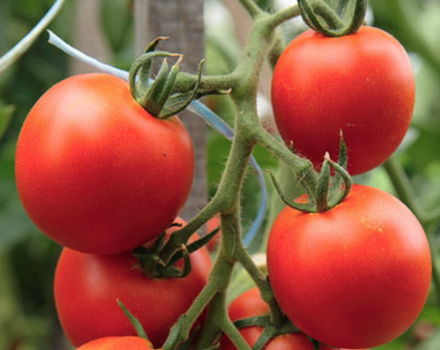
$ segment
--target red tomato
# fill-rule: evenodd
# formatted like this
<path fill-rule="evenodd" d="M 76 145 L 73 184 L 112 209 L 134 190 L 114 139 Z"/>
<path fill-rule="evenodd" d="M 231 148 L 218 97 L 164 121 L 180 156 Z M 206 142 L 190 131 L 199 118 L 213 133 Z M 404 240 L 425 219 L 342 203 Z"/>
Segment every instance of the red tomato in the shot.
<path fill-rule="evenodd" d="M 79 350 L 119 350 L 123 349 L 132 350 L 153 350 L 151 343 L 143 338 L 131 336 L 125 337 L 110 337 L 100 338 L 87 343 L 76 349 Z"/>
<path fill-rule="evenodd" d="M 229 315 L 232 321 L 240 319 L 268 314 L 270 310 L 268 305 L 262 299 L 258 288 L 252 288 L 241 295 L 232 302 L 229 307 Z M 293 333 L 278 336 L 269 341 L 264 350 L 313 350 L 313 343 L 302 333 Z M 240 332 L 249 345 L 253 346 L 257 341 L 264 329 L 260 327 L 247 327 L 240 330 Z M 222 340 L 221 350 L 235 350 L 236 348 L 225 336 Z M 321 346 L 320 350 L 331 350 L 324 346 Z"/>
<path fill-rule="evenodd" d="M 259 289 L 255 287 L 250 289 L 243 293 L 234 300 L 229 306 L 228 312 L 231 320 L 234 321 L 245 318 L 264 315 L 269 314 L 270 310 L 269 306 L 262 298 Z"/>
<path fill-rule="evenodd" d="M 292 146 L 296 152 L 308 158 L 316 165 L 322 163 L 325 152 L 330 152 L 331 158 L 337 160 L 340 130 L 342 130 L 348 149 L 348 169 L 351 174 L 363 173 L 383 163 L 394 151 L 401 141 L 409 126 L 415 99 L 414 79 L 410 61 L 404 49 L 397 40 L 382 30 L 371 27 L 362 27 L 357 33 L 337 38 L 330 38 L 310 30 L 295 38 L 279 58 L 275 68 L 272 83 L 272 102 L 277 126 L 287 145 Z"/>
<path fill-rule="evenodd" d="M 127 83 L 118 78 L 104 74 L 85 74 L 69 78 L 55 85 L 40 98 L 30 112 L 22 128 L 17 145 L 16 162 L 16 178 L 18 190 L 24 206 L 30 217 L 43 232 L 64 246 L 89 253 L 104 254 L 127 251 L 157 236 L 170 224 L 185 201 L 191 185 L 193 173 L 193 147 L 188 133 L 177 117 L 161 120 L 154 118 L 135 102 L 131 95 Z"/>
<path fill-rule="evenodd" d="M 206 283 L 211 267 L 210 257 L 205 247 L 191 254 L 192 271 L 187 277 L 175 279 L 148 279 L 136 265 L 136 261 L 130 253 L 126 253 L 111 255 L 93 255 L 79 252 L 65 248 L 60 256 L 55 274 L 54 289 L 56 307 L 61 324 L 65 332 L 74 345 L 78 346 L 96 338 L 111 336 L 119 336 L 134 335 L 135 331 L 127 318 L 117 304 L 115 300 L 120 299 L 125 305 L 142 324 L 150 340 L 156 347 L 162 344 L 166 337 L 170 328 L 181 314 L 185 312 Z"/>
<path fill-rule="evenodd" d="M 271 230 L 268 247 L 268 268 L 270 281 L 278 302 L 291 321 L 305 333 L 318 340 L 336 347 L 358 348 L 378 346 L 391 340 L 405 331 L 414 321 L 423 307 L 429 291 L 431 275 L 431 260 L 429 246 L 422 227 L 407 207 L 390 194 L 368 186 L 354 185 L 348 197 L 333 209 L 319 213 L 304 213 L 287 207 L 279 214 Z"/>

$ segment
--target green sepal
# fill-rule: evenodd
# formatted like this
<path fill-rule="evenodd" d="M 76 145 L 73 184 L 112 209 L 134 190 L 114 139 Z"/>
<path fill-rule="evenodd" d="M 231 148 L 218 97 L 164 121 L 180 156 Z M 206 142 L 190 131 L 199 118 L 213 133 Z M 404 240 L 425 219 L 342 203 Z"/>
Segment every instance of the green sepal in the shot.
<path fill-rule="evenodd" d="M 182 244 L 182 248 L 178 251 L 181 252 L 181 258 L 183 258 L 183 266 L 181 269 L 177 268 L 174 264 L 169 263 L 164 266 L 158 265 L 155 267 L 157 268 L 156 272 L 157 276 L 169 278 L 183 278 L 187 276 L 191 271 L 191 265 L 190 254 L 186 246 Z"/>
<path fill-rule="evenodd" d="M 123 303 L 120 299 L 116 299 L 117 303 L 124 313 L 129 320 L 136 332 L 139 337 L 149 341 L 149 339 L 141 323 L 128 309 Z"/>
<path fill-rule="evenodd" d="M 338 164 L 345 169 L 347 169 L 348 163 L 348 156 L 347 145 L 346 145 L 342 130 L 340 130 L 339 150 L 338 157 Z M 333 180 L 333 187 L 337 189 L 338 188 L 340 188 L 344 181 L 342 176 L 338 173 L 336 171 L 336 173 Z"/>
<path fill-rule="evenodd" d="M 351 189 L 353 183 L 351 178 L 347 170 L 342 167 L 339 163 L 335 162 L 328 157 L 327 159 L 333 169 L 335 170 L 336 174 L 335 176 L 340 176 L 343 182 L 343 189 L 339 188 L 342 187 L 334 188 L 334 194 L 329 202 L 329 209 L 335 206 L 345 199 L 348 195 Z"/>
<path fill-rule="evenodd" d="M 347 169 L 348 163 L 348 156 L 347 145 L 346 145 L 344 137 L 343 132 L 344 131 L 340 130 L 340 140 L 339 145 L 338 164 L 340 164 L 343 168 Z"/>
<path fill-rule="evenodd" d="M 148 91 L 151 84 L 149 79 L 150 73 L 151 63 L 154 58 L 161 57 L 171 57 L 175 55 L 164 51 L 154 51 L 145 53 L 137 58 L 133 63 L 130 68 L 129 73 L 129 81 L 131 93 L 135 100 L 139 102 Z"/>
<path fill-rule="evenodd" d="M 201 60 L 198 67 L 198 77 L 195 85 L 192 91 L 187 92 L 183 93 L 177 93 L 173 95 L 169 95 L 160 112 L 158 116 L 161 120 L 172 116 L 182 111 L 194 100 L 199 97 L 198 94 L 203 70 L 204 60 Z M 175 77 L 173 81 L 174 83 Z"/>
<path fill-rule="evenodd" d="M 150 75 L 151 75 L 152 59 L 145 61 L 144 62 L 141 67 L 139 71 L 138 76 L 139 87 L 142 89 L 142 84 L 146 84 L 147 87 L 149 85 Z M 169 37 L 160 36 L 151 41 L 147 46 L 144 51 L 144 53 L 147 53 L 154 52 L 159 44 L 161 42 L 169 39 Z"/>
<path fill-rule="evenodd" d="M 193 88 L 189 91 L 179 92 L 173 93 L 177 78 L 179 74 L 186 75 L 180 72 L 180 64 L 184 55 L 179 54 L 175 54 L 163 51 L 154 51 L 157 47 L 159 43 L 168 38 L 160 37 L 152 41 L 147 47 L 145 53 L 135 60 L 130 69 L 129 76 L 130 88 L 133 96 L 138 103 L 148 112 L 152 115 L 160 119 L 166 119 L 182 111 L 194 100 L 204 95 L 203 92 L 199 91 L 202 75 L 204 60 L 199 63 L 198 75 Z M 176 63 L 170 68 L 166 59 L 164 59 L 157 75 L 153 81 L 150 77 L 151 73 L 152 60 L 159 57 L 178 57 Z"/>
<path fill-rule="evenodd" d="M 276 330 L 271 327 L 266 327 L 263 331 L 252 348 L 252 350 L 263 350 L 266 346 L 269 341 L 276 335 Z"/>
<path fill-rule="evenodd" d="M 285 196 L 278 182 L 272 172 L 268 171 L 269 174 L 273 184 L 281 200 L 288 206 L 296 210 L 302 211 L 305 212 L 316 212 L 316 210 L 315 206 L 313 202 L 309 202 L 304 204 L 303 203 L 299 203 L 292 201 Z"/>
<path fill-rule="evenodd" d="M 216 234 L 220 231 L 220 228 L 216 228 L 208 234 L 205 235 L 194 242 L 186 246 L 187 251 L 191 254 L 192 253 L 206 245 L 210 240 L 214 238 Z M 172 257 L 169 262 L 168 264 L 173 264 L 183 257 L 183 253 L 182 250 L 178 250 Z"/>
<path fill-rule="evenodd" d="M 301 12 L 301 16 L 308 26 L 326 36 L 335 37 L 352 34 L 359 30 L 363 23 L 367 10 L 368 0 L 298 0 L 299 8 Z"/>
<path fill-rule="evenodd" d="M 157 76 L 154 81 L 149 87 L 147 93 L 137 101 L 151 114 L 161 119 L 160 115 L 166 103 L 170 96 L 179 68 L 178 64 L 180 60 L 170 68 L 166 59 L 163 61 Z"/>
<path fill-rule="evenodd" d="M 328 198 L 331 175 L 330 166 L 328 159 L 328 152 L 326 158 L 323 162 L 318 180 L 316 200 L 317 211 L 320 212 L 324 211 L 328 209 Z"/>
<path fill-rule="evenodd" d="M 245 318 L 234 321 L 234 325 L 239 329 L 248 327 L 253 326 L 266 327 L 270 325 L 270 315 L 265 315 L 263 316 L 257 316 Z"/>
<path fill-rule="evenodd" d="M 203 247 L 219 232 L 220 228 L 213 229 L 213 231 L 199 239 L 187 245 L 183 244 L 176 248 L 175 251 L 167 261 L 163 260 L 161 252 L 169 249 L 168 245 L 171 244 L 170 240 L 165 243 L 166 236 L 165 232 L 161 233 L 155 241 L 153 245 L 148 247 L 142 246 L 135 248 L 132 253 L 138 262 L 137 267 L 141 269 L 148 278 L 182 278 L 187 276 L 191 271 L 191 267 L 190 254 Z M 175 264 L 181 259 L 183 259 L 183 267 L 181 268 L 176 267 Z M 169 227 L 176 226 L 182 226 L 181 224 L 174 223 Z"/>

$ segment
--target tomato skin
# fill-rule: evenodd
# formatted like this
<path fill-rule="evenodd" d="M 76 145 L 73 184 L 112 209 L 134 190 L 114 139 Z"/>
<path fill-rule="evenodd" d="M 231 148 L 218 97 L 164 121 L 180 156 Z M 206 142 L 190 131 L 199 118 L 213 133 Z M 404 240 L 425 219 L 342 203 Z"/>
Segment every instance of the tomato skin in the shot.
<path fill-rule="evenodd" d="M 376 167 L 385 161 L 396 149 L 409 127 L 415 99 L 415 85 L 410 61 L 404 49 L 396 39 L 380 29 L 364 26 L 355 34 L 334 38 L 327 37 L 310 30 L 294 39 L 279 58 L 274 71 L 272 83 L 272 102 L 277 126 L 286 144 L 293 147 L 296 152 L 308 158 L 317 166 L 322 163 L 325 152 L 329 152 L 332 159 L 336 160 L 338 156 L 339 138 L 341 129 L 348 148 L 348 170 L 352 175 L 363 173 Z"/>
<path fill-rule="evenodd" d="M 272 288 L 282 309 L 293 323 L 305 333 L 322 342 L 336 347 L 353 348 L 366 348 L 380 345 L 393 339 L 405 331 L 414 321 L 422 309 L 429 291 L 431 276 L 431 260 L 429 246 L 421 225 L 406 206 L 390 194 L 368 186 L 354 185 L 348 197 L 333 209 L 319 213 L 302 213 L 287 206 L 275 220 L 270 234 L 268 248 L 268 270 Z"/>
<path fill-rule="evenodd" d="M 85 74 L 71 77 L 55 85 L 40 98 L 27 116 L 19 136 L 16 155 L 16 181 L 19 194 L 27 213 L 39 228 L 50 237 L 64 246 L 87 253 L 106 254 L 128 251 L 154 238 L 170 224 L 186 200 L 192 181 L 194 164 L 192 143 L 188 133 L 177 117 L 161 120 L 154 118 L 135 102 L 130 93 L 128 84 L 119 78 L 104 74 Z"/>
<path fill-rule="evenodd" d="M 207 281 L 211 266 L 210 258 L 206 248 L 202 248 L 191 254 L 192 271 L 187 277 L 175 279 L 150 279 L 144 275 L 142 271 L 135 267 L 136 261 L 130 253 L 124 253 L 112 255 L 92 255 L 65 248 L 60 256 L 55 273 L 54 290 L 55 302 L 59 319 L 64 330 L 68 337 L 76 347 L 93 339 L 109 336 L 121 336 L 134 335 L 135 331 L 127 318 L 117 304 L 115 300 L 120 299 L 124 304 L 142 324 L 150 340 L 156 347 L 160 346 L 165 339 L 170 328 L 181 314 L 186 311 Z"/>
<path fill-rule="evenodd" d="M 132 350 L 153 350 L 151 343 L 143 338 L 131 336 L 125 337 L 110 337 L 100 338 L 87 343 L 76 349 L 79 350 L 119 350 L 123 349 Z"/>
<path fill-rule="evenodd" d="M 246 291 L 237 297 L 229 306 L 228 311 L 230 319 L 234 321 L 241 319 L 257 316 L 261 316 L 269 314 L 270 310 L 269 306 L 262 298 L 260 292 L 258 288 L 254 287 Z"/>
<path fill-rule="evenodd" d="M 264 348 L 266 350 L 313 350 L 313 345 L 311 341 L 302 333 L 290 333 L 277 336 L 270 340 Z M 248 327 L 240 331 L 240 332 L 246 341 L 252 347 L 257 341 L 263 331 L 262 327 Z M 221 350 L 236 350 L 237 348 L 228 340 L 221 346 Z M 320 347 L 320 350 L 328 350 L 328 348 L 324 347 Z"/>

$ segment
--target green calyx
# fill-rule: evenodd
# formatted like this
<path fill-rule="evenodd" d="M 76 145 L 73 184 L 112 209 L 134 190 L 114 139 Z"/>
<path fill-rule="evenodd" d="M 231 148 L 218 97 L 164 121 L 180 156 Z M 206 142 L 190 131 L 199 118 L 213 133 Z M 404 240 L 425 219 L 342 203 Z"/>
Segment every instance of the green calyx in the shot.
<path fill-rule="evenodd" d="M 234 325 L 239 329 L 255 326 L 262 327 L 263 331 L 254 345 L 252 349 L 255 350 L 263 350 L 270 341 L 272 339 L 278 336 L 282 335 L 295 333 L 300 332 L 286 317 L 284 320 L 284 324 L 280 326 L 276 326 L 272 323 L 270 315 L 265 315 L 261 316 L 257 316 L 241 319 L 234 322 Z"/>
<path fill-rule="evenodd" d="M 335 37 L 352 34 L 356 32 L 363 24 L 367 9 L 368 0 L 298 0 L 299 8 L 301 12 L 301 16 L 308 26 L 326 36 Z"/>
<path fill-rule="evenodd" d="M 141 269 L 147 277 L 154 279 L 159 278 L 185 278 L 191 271 L 191 265 L 190 254 L 203 247 L 221 230 L 218 228 L 208 234 L 191 243 L 179 243 L 178 246 L 174 246 L 174 241 L 167 238 L 165 232 L 158 236 L 152 245 L 139 247 L 133 250 L 133 255 L 138 261 L 137 267 Z M 183 260 L 182 268 L 177 266 L 178 260 Z M 171 224 L 177 226 L 182 226 L 179 224 Z M 173 254 L 167 254 L 170 250 Z"/>
<path fill-rule="evenodd" d="M 148 112 L 152 115 L 160 119 L 165 119 L 174 115 L 185 109 L 194 99 L 198 98 L 199 87 L 202 77 L 203 59 L 199 65 L 199 71 L 192 88 L 182 92 L 175 92 L 176 81 L 180 73 L 180 65 L 184 55 L 171 53 L 164 51 L 155 51 L 160 41 L 168 39 L 165 37 L 159 37 L 152 41 L 147 47 L 145 53 L 138 57 L 133 63 L 130 69 L 129 76 L 130 88 L 133 96 L 138 103 Z M 152 60 L 160 57 L 164 58 L 160 68 L 154 80 L 151 77 Z M 167 58 L 177 58 L 176 62 L 171 67 L 168 63 Z"/>
<path fill-rule="evenodd" d="M 347 148 L 341 131 L 339 149 L 338 162 L 333 161 L 328 153 L 325 154 L 321 169 L 317 177 L 317 181 L 309 186 L 312 190 L 308 194 L 308 201 L 305 203 L 301 203 L 290 200 L 282 191 L 280 186 L 272 173 L 270 175 L 275 188 L 283 202 L 290 207 L 297 210 L 305 212 L 321 212 L 329 210 L 337 205 L 344 200 L 351 190 L 352 180 L 346 169 L 348 161 Z M 332 170 L 335 172 L 332 177 Z"/>

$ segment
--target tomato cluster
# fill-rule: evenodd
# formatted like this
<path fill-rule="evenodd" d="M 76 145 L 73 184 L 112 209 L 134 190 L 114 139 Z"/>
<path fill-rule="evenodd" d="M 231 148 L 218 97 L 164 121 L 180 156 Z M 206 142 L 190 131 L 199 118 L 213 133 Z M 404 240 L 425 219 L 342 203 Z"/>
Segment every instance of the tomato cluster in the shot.
<path fill-rule="evenodd" d="M 29 113 L 19 136 L 16 155 L 16 181 L 21 200 L 30 217 L 43 232 L 65 247 L 59 259 L 55 275 L 54 292 L 57 311 L 64 331 L 76 347 L 99 337 L 135 335 L 135 331 L 127 318 L 117 304 L 118 298 L 139 319 L 153 344 L 158 347 L 164 341 L 171 326 L 189 306 L 206 283 L 211 263 L 205 247 L 190 255 L 191 271 L 185 278 L 156 279 L 148 278 L 130 251 L 157 237 L 174 221 L 189 192 L 193 174 L 193 147 L 187 131 L 176 116 L 163 121 L 152 116 L 134 101 L 127 83 L 118 78 L 104 74 L 85 74 L 69 78 L 55 85 L 40 98 Z M 107 348 L 105 344 L 112 344 L 109 349 L 123 348 L 123 344 L 132 348 L 146 349 L 146 342 L 140 338 L 128 337 L 114 341 L 110 339 L 94 342 L 80 349 Z M 168 229 L 168 236 L 174 229 Z"/>
<path fill-rule="evenodd" d="M 268 247 L 268 268 L 270 282 L 279 305 L 292 322 L 304 332 L 323 343 L 338 347 L 356 348 L 377 346 L 386 343 L 403 333 L 415 321 L 427 298 L 431 277 L 431 259 L 429 246 L 423 228 L 407 207 L 389 194 L 367 186 L 355 185 L 348 196 L 340 203 L 328 211 L 307 213 L 288 207 L 279 214 L 271 229 Z M 348 148 L 348 171 L 356 175 L 376 167 L 386 160 L 397 147 L 408 129 L 414 104 L 414 80 L 408 56 L 402 46 L 390 35 L 373 27 L 362 27 L 357 33 L 341 37 L 331 38 L 310 30 L 295 38 L 280 57 L 275 69 L 272 84 L 272 100 L 277 126 L 287 145 L 300 154 L 309 158 L 318 169 L 327 151 L 334 160 L 338 156 L 341 133 Z"/>
<path fill-rule="evenodd" d="M 113 349 L 151 349 L 163 343 L 171 327 L 190 306 L 207 282 L 211 264 L 206 248 L 200 248 L 187 258 L 192 270 L 183 278 L 152 278 L 131 251 L 140 246 L 148 250 L 155 243 L 150 243 L 168 228 L 164 241 L 168 241 L 173 229 L 169 227 L 188 196 L 193 176 L 193 149 L 189 135 L 177 116 L 161 120 L 150 115 L 133 99 L 128 84 L 120 79 L 104 74 L 84 74 L 64 80 L 45 93 L 31 110 L 20 133 L 16 155 L 16 174 L 18 191 L 26 211 L 41 230 L 64 247 L 57 265 L 54 286 L 55 303 L 63 329 L 78 350 Z M 389 194 L 367 186 L 354 185 L 347 197 L 333 208 L 325 211 L 308 213 L 287 207 L 278 215 L 271 229 L 267 253 L 269 280 L 278 303 L 287 317 L 300 331 L 277 334 L 264 345 L 267 350 L 313 350 L 313 338 L 321 342 L 320 349 L 363 348 L 380 345 L 398 336 L 412 324 L 426 302 L 431 278 L 431 255 L 423 228 L 408 208 Z M 278 129 L 288 146 L 301 155 L 309 158 L 318 170 L 325 153 L 336 159 L 341 133 L 348 148 L 348 171 L 354 174 L 362 173 L 382 164 L 397 147 L 408 129 L 414 103 L 414 81 L 409 60 L 404 50 L 393 37 L 377 29 L 363 26 L 358 33 L 332 39 L 309 30 L 293 40 L 278 61 L 273 75 L 272 100 Z M 233 320 L 269 314 L 269 308 L 255 288 L 233 301 L 228 314 Z M 145 328 L 149 341 L 136 336 L 133 327 L 117 304 L 120 299 Z M 261 326 L 253 325 L 239 330 L 247 344 L 254 346 L 264 331 Z M 220 345 L 222 350 L 233 350 L 235 346 L 224 336 Z M 207 225 L 218 226 L 220 217 L 216 216 Z M 181 260 L 176 263 L 173 267 L 181 267 Z"/>

